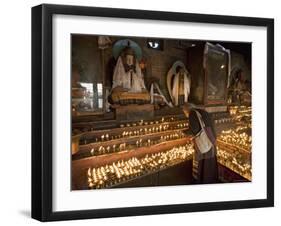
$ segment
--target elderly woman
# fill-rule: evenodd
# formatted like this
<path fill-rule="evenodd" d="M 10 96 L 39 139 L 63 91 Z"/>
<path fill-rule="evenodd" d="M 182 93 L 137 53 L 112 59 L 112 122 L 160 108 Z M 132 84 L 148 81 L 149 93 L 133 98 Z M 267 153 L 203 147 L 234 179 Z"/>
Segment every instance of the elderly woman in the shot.
<path fill-rule="evenodd" d="M 216 152 L 216 134 L 214 129 L 213 122 L 209 113 L 204 110 L 195 108 L 191 105 L 185 104 L 183 107 L 183 111 L 187 118 L 189 118 L 189 123 L 192 134 L 196 137 L 198 137 L 202 129 L 202 123 L 207 135 L 207 139 L 209 139 L 211 146 L 209 150 L 199 150 L 200 144 L 199 146 L 200 139 L 194 139 L 195 147 L 195 152 L 193 162 L 193 176 L 195 180 L 195 183 L 218 183 L 218 172 Z M 200 122 L 201 119 L 201 124 Z"/>

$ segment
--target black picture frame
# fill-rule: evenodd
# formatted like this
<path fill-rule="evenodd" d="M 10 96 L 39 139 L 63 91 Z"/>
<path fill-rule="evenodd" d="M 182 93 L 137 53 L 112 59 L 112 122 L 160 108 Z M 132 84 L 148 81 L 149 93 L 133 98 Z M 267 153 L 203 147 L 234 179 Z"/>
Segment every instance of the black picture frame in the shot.
<path fill-rule="evenodd" d="M 98 218 L 172 213 L 235 209 L 265 207 L 270 207 L 274 206 L 274 20 L 266 18 L 209 15 L 171 12 L 149 11 L 125 9 L 88 7 L 78 6 L 55 5 L 43 4 L 32 8 L 32 218 L 42 221 L 71 220 L 75 219 Z M 267 198 L 254 200 L 217 202 L 186 204 L 175 204 L 156 206 L 150 206 L 123 208 L 97 209 L 93 210 L 78 210 L 58 212 L 53 212 L 52 207 L 53 198 L 52 191 L 52 121 L 53 99 L 52 88 L 52 19 L 54 14 L 91 16 L 117 18 L 144 19 L 151 20 L 174 21 L 217 24 L 230 25 L 242 25 L 264 27 L 267 29 L 267 137 Z"/>

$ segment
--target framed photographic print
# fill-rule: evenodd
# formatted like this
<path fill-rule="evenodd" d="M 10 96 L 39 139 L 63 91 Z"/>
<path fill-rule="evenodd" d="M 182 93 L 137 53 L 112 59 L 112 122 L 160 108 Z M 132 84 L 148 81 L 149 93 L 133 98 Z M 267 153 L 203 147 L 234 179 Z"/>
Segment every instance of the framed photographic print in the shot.
<path fill-rule="evenodd" d="M 202 211 L 265 207 L 274 205 L 274 55 L 274 19 L 152 11 L 43 4 L 32 8 L 32 217 L 41 221 L 64 220 Z"/>

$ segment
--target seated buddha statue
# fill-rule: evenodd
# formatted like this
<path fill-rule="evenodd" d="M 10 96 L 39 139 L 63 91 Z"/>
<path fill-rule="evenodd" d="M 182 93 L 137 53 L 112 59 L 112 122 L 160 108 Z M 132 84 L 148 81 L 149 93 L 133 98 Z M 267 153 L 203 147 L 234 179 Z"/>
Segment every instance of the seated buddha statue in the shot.
<path fill-rule="evenodd" d="M 142 72 L 137 59 L 136 60 L 134 49 L 128 46 L 123 49 L 121 54 L 118 58 L 117 63 L 114 69 L 113 78 L 113 82 L 112 87 L 111 94 L 109 98 L 112 103 L 115 104 L 127 105 L 130 104 L 145 104 L 150 102 L 150 96 L 148 92 L 144 83 L 143 73 Z"/>

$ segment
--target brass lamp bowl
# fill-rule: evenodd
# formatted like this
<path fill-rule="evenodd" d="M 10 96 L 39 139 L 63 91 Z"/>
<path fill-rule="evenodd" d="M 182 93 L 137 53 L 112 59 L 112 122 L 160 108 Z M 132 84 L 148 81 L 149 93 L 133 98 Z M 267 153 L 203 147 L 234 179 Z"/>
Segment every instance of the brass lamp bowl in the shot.
<path fill-rule="evenodd" d="M 79 143 L 81 135 L 81 134 L 77 135 L 72 136 L 72 155 L 77 153 L 79 150 Z"/>

